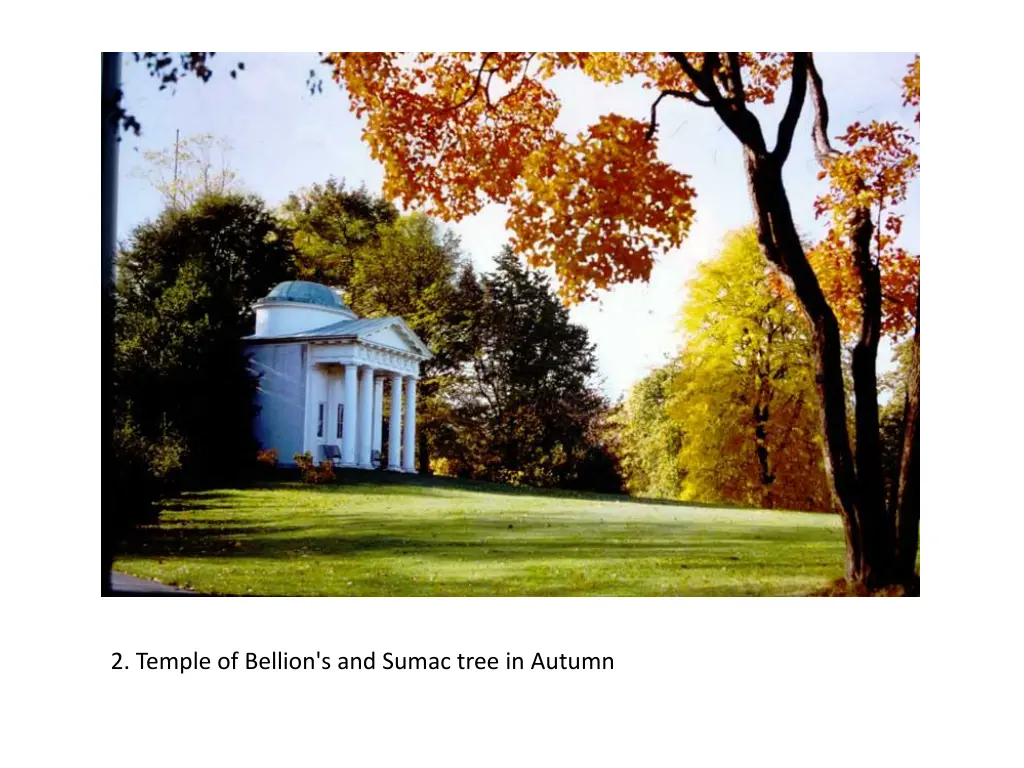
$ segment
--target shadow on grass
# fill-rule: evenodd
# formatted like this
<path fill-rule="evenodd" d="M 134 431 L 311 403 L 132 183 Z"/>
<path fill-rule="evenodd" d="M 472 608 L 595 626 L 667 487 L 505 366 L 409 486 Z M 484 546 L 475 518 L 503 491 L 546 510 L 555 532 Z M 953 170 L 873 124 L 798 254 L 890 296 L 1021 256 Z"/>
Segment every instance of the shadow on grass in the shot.
<path fill-rule="evenodd" d="M 832 530 L 815 528 L 797 530 L 773 529 L 766 533 L 758 527 L 732 523 L 718 526 L 690 521 L 667 522 L 605 523 L 600 521 L 535 524 L 510 522 L 511 517 L 474 517 L 467 519 L 431 519 L 354 514 L 313 519 L 308 525 L 251 523 L 239 518 L 177 521 L 149 528 L 123 545 L 121 556 L 161 560 L 172 559 L 233 558 L 279 560 L 314 558 L 350 558 L 358 556 L 409 557 L 464 563 L 585 560 L 593 563 L 655 558 L 677 560 L 681 568 L 728 564 L 731 569 L 778 567 L 787 561 L 798 567 L 832 564 L 839 546 Z"/>

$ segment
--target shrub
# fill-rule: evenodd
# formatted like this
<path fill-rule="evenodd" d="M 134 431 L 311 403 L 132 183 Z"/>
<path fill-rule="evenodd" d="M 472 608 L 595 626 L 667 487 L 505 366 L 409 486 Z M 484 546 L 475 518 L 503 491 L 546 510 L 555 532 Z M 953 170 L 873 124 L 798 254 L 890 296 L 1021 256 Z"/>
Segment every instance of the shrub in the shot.
<path fill-rule="evenodd" d="M 325 459 L 319 463 L 318 479 L 313 482 L 331 482 L 335 480 L 334 466 L 331 460 Z"/>
<path fill-rule="evenodd" d="M 333 464 L 330 460 L 326 459 L 316 464 L 312 456 L 308 451 L 302 454 L 296 453 L 294 459 L 300 471 L 303 482 L 314 484 L 330 482 L 334 480 L 335 476 Z"/>
<path fill-rule="evenodd" d="M 293 458 L 298 468 L 303 475 L 308 471 L 315 466 L 313 458 L 309 452 L 303 453 L 296 453 Z"/>
<path fill-rule="evenodd" d="M 183 439 L 165 423 L 161 435 L 155 440 L 147 439 L 129 415 L 118 418 L 113 437 L 113 513 L 110 520 L 118 530 L 126 530 L 135 525 L 153 523 L 156 518 L 159 500 L 178 491 L 182 461 L 186 452 Z"/>
<path fill-rule="evenodd" d="M 458 476 L 458 460 L 443 456 L 441 457 L 431 458 L 429 463 L 431 475 L 453 477 Z"/>
<path fill-rule="evenodd" d="M 255 477 L 265 480 L 269 480 L 273 479 L 278 462 L 279 452 L 276 448 L 272 448 L 264 450 L 259 450 L 256 456 L 255 471 L 254 473 Z"/>
<path fill-rule="evenodd" d="M 271 448 L 269 449 L 259 451 L 257 455 L 257 462 L 263 466 L 269 468 L 274 468 L 277 464 L 279 456 L 279 451 L 275 448 Z"/>

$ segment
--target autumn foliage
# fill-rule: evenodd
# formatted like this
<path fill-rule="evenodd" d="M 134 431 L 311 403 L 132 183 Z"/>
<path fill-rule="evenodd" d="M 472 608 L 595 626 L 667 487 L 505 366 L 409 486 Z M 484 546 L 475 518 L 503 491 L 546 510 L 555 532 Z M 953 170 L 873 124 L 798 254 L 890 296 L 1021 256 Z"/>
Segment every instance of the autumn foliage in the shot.
<path fill-rule="evenodd" d="M 293 458 L 299 470 L 303 482 L 311 484 L 320 484 L 333 482 L 335 478 L 334 465 L 328 458 L 316 463 L 309 451 L 304 453 L 296 453 Z"/>
<path fill-rule="evenodd" d="M 898 207 L 906 201 L 909 185 L 919 172 L 918 139 L 912 132 L 896 123 L 872 121 L 867 126 L 855 121 L 838 139 L 845 150 L 823 157 L 824 169 L 819 172 L 818 179 L 828 181 L 828 189 L 815 200 L 815 216 L 829 218 L 830 227 L 826 235 L 812 250 L 809 257 L 820 282 L 845 329 L 852 332 L 860 322 L 860 282 L 850 251 L 850 226 L 858 209 L 868 209 L 875 224 L 872 249 L 881 274 L 883 307 L 882 330 L 894 338 L 905 335 L 915 324 L 916 302 L 919 291 L 919 257 L 897 246 L 904 219 Z M 919 105 L 920 71 L 919 58 L 915 58 L 904 81 L 904 104 Z"/>
<path fill-rule="evenodd" d="M 515 248 L 537 266 L 554 267 L 564 300 L 580 300 L 618 283 L 649 279 L 655 258 L 681 245 L 693 221 L 696 192 L 688 175 L 658 159 L 658 107 L 666 97 L 713 111 L 741 146 L 759 247 L 782 281 L 789 284 L 808 323 L 813 375 L 820 402 L 821 432 L 832 495 L 845 520 L 848 578 L 876 585 L 913 578 L 917 520 L 916 469 L 906 473 L 893 509 L 885 500 L 880 459 L 876 358 L 881 335 L 919 337 L 919 258 L 898 245 L 902 224 L 899 208 L 920 168 L 916 133 L 893 122 L 854 123 L 832 140 L 824 85 L 812 54 L 799 52 L 535 53 L 475 53 L 331 53 L 324 56 L 335 80 L 348 90 L 353 111 L 365 120 L 364 139 L 384 168 L 384 194 L 449 220 L 477 213 L 489 202 L 506 205 Z M 607 85 L 636 81 L 652 91 L 650 115 L 606 115 L 573 137 L 555 128 L 561 105 L 550 80 L 569 68 Z M 795 225 L 782 174 L 807 102 L 812 112 L 811 137 L 826 188 L 815 203 L 815 214 L 830 224 L 823 240 L 808 250 Z M 918 419 L 916 386 L 909 388 L 904 467 L 917 467 Z M 754 104 L 773 104 L 782 95 L 786 99 L 771 148 Z M 920 59 L 914 58 L 902 83 L 903 105 L 920 109 Z M 852 374 L 857 438 L 850 431 L 843 354 L 854 343 Z"/>
<path fill-rule="evenodd" d="M 488 202 L 507 204 L 515 248 L 537 266 L 554 266 L 565 298 L 576 301 L 617 283 L 649 278 L 655 257 L 681 245 L 693 220 L 695 191 L 688 176 L 658 160 L 655 121 L 607 114 L 585 131 L 570 137 L 554 128 L 561 107 L 558 97 L 545 84 L 562 69 L 579 69 L 597 82 L 614 84 L 638 77 L 645 88 L 708 106 L 673 54 L 641 53 L 373 53 L 328 53 L 333 77 L 348 88 L 353 112 L 366 119 L 364 137 L 385 172 L 384 195 L 451 221 L 476 213 Z M 907 331 L 917 286 L 917 257 L 895 246 L 902 218 L 891 210 L 905 199 L 907 186 L 919 169 L 915 136 L 897 124 L 874 122 L 868 125 L 853 124 L 839 139 L 849 150 L 832 158 L 818 177 L 829 181 L 829 190 L 816 200 L 815 214 L 832 218 L 832 230 L 813 251 L 813 264 L 845 327 L 855 325 L 857 278 L 843 242 L 851 205 L 866 204 L 875 208 L 882 223 L 875 238 L 886 286 L 886 330 L 896 335 Z M 793 74 L 791 53 L 737 53 L 745 102 L 773 103 L 780 86 Z M 905 104 L 920 104 L 920 60 L 915 58 L 904 84 Z M 722 79 L 740 76 L 724 65 Z"/>
<path fill-rule="evenodd" d="M 617 80 L 644 65 L 658 75 L 654 59 L 622 63 L 606 56 L 510 53 L 409 55 L 368 53 L 328 55 L 336 79 L 346 84 L 355 114 L 366 119 L 364 137 L 385 171 L 384 194 L 450 221 L 476 213 L 488 202 L 506 203 L 515 246 L 535 266 L 554 266 L 565 298 L 578 300 L 612 284 L 648 278 L 656 256 L 681 244 L 692 222 L 694 192 L 687 176 L 657 159 L 656 143 L 647 140 L 647 122 L 610 114 L 574 137 L 554 129 L 560 101 L 544 84 L 560 69 L 580 65 L 597 80 Z"/>
<path fill-rule="evenodd" d="M 727 234 L 719 257 L 700 265 L 690 285 L 682 313 L 683 342 L 669 390 L 672 395 L 666 411 L 684 434 L 676 460 L 685 474 L 679 498 L 712 503 L 729 503 L 755 507 L 831 511 L 818 428 L 818 398 L 814 390 L 810 330 L 787 288 L 770 279 L 770 266 L 760 252 L 753 227 Z"/>

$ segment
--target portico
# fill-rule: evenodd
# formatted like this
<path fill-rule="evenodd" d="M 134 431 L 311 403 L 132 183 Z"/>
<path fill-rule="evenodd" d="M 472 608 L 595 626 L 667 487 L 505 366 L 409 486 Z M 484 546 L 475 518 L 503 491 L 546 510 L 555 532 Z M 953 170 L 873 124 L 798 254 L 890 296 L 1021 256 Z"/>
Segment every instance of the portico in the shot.
<path fill-rule="evenodd" d="M 318 461 L 340 454 L 340 466 L 371 470 L 384 464 L 388 470 L 415 473 L 416 423 L 416 388 L 420 363 L 432 357 L 430 351 L 400 317 L 358 318 L 331 288 L 314 283 L 292 282 L 282 284 L 255 304 L 257 333 L 245 339 L 253 373 L 260 377 L 256 403 L 260 410 L 254 422 L 254 433 L 262 448 L 277 448 L 281 464 L 294 463 L 294 453 L 309 453 Z M 387 442 L 387 457 L 383 455 L 385 393 L 389 400 Z"/>
<path fill-rule="evenodd" d="M 304 449 L 315 455 L 314 448 L 330 443 L 340 448 L 341 466 L 372 470 L 384 462 L 387 469 L 414 473 L 416 427 L 415 389 L 418 373 L 410 372 L 416 363 L 386 350 L 322 342 L 312 344 L 307 359 L 310 367 L 306 377 L 310 391 L 308 401 L 317 405 L 307 410 Z M 385 392 L 390 400 L 387 456 L 382 455 Z"/>

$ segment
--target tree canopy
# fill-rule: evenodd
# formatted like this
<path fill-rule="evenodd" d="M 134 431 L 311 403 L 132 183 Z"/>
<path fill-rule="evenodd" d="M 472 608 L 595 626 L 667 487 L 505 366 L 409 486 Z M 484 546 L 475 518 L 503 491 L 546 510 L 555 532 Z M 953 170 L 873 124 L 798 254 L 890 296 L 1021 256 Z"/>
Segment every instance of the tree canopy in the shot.
<path fill-rule="evenodd" d="M 282 216 L 292 229 L 296 254 L 297 273 L 300 278 L 339 287 L 345 291 L 347 302 L 354 307 L 358 299 L 353 283 L 357 262 L 363 257 L 371 258 L 380 251 L 381 227 L 393 224 L 400 214 L 394 205 L 363 188 L 348 190 L 343 182 L 330 177 L 324 184 L 316 183 L 305 189 L 290 194 L 281 209 Z"/>

